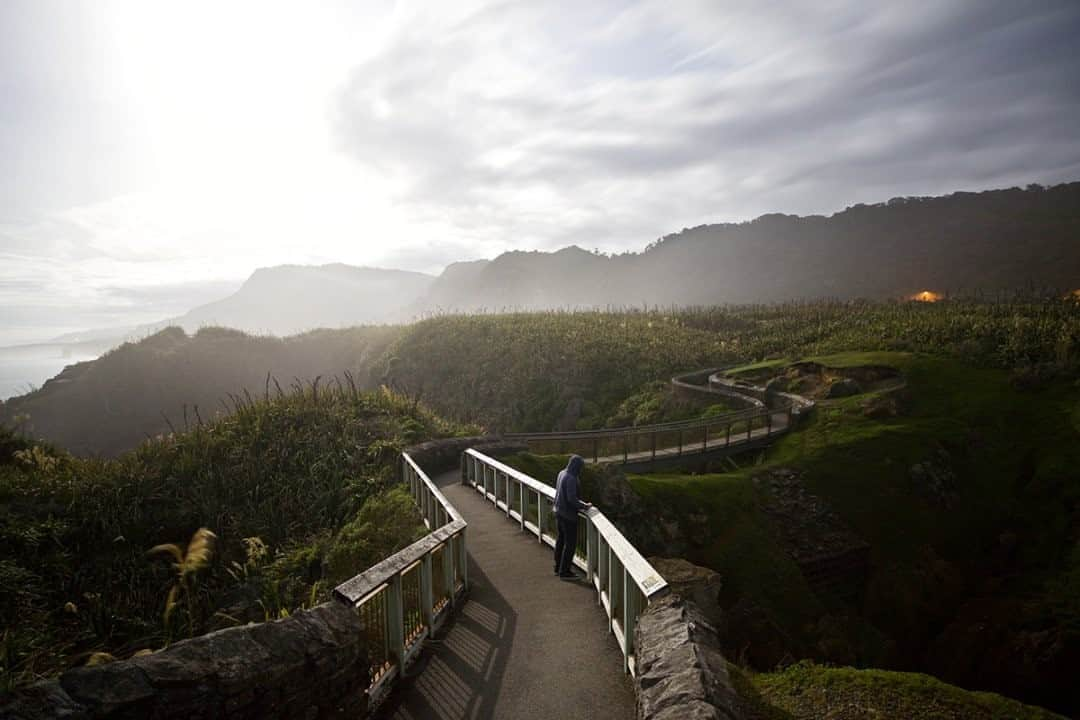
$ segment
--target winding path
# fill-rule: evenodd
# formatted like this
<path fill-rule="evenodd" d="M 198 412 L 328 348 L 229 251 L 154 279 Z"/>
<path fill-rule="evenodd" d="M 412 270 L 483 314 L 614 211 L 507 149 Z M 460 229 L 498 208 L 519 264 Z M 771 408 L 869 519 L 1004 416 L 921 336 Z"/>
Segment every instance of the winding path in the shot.
<path fill-rule="evenodd" d="M 403 472 L 432 533 L 334 589 L 340 599 L 366 609 L 360 615 L 387 629 L 395 686 L 377 710 L 377 717 L 392 720 L 556 719 L 615 720 L 634 717 L 636 702 L 629 673 L 634 671 L 633 630 L 638 613 L 667 591 L 667 583 L 597 508 L 583 512 L 584 540 L 579 537 L 578 567 L 587 570 L 587 578 L 566 582 L 551 573 L 552 488 L 471 448 L 463 453 L 462 468 L 430 479 L 408 454 L 403 454 Z M 594 461 L 654 465 L 667 459 L 718 452 L 729 454 L 764 444 L 793 427 L 795 416 L 811 404 L 799 397 L 768 395 L 762 387 L 711 382 L 697 391 L 738 398 L 751 408 L 714 418 L 616 430 L 512 436 L 520 442 L 583 442 L 594 451 L 581 453 Z M 418 591 L 405 600 L 405 576 L 412 577 Z M 621 453 L 600 452 L 614 443 L 621 444 Z M 420 617 L 405 611 L 419 601 Z M 639 449 L 640 438 L 648 438 L 648 449 Z"/>
<path fill-rule="evenodd" d="M 563 582 L 551 574 L 552 552 L 534 539 L 530 544 L 519 528 L 469 487 L 461 484 L 457 470 L 433 479 L 468 523 L 469 596 L 460 612 L 383 709 L 380 717 L 400 720 L 530 719 L 545 720 L 620 720 L 634 717 L 635 702 L 630 679 L 622 670 L 622 654 L 607 632 L 607 619 L 586 582 Z"/>

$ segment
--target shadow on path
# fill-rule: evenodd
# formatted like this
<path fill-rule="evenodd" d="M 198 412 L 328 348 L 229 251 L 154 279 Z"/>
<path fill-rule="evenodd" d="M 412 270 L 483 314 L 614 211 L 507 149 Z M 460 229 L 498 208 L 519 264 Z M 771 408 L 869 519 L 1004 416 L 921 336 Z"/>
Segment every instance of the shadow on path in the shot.
<path fill-rule="evenodd" d="M 443 630 L 376 715 L 383 720 L 450 720 L 469 719 L 618 720 L 635 717 L 635 703 L 631 683 L 623 671 L 621 651 L 608 629 L 608 620 L 587 582 L 563 582 L 552 575 L 552 551 L 498 511 L 472 488 L 461 485 L 458 471 L 432 478 L 468 523 L 467 536 L 470 591 L 463 609 Z"/>
<path fill-rule="evenodd" d="M 380 717 L 392 720 L 458 720 L 493 717 L 503 675 L 513 642 L 517 616 L 513 609 L 498 592 L 470 556 L 468 570 L 471 589 L 464 606 L 441 630 L 437 639 L 429 642 L 418 663 L 410 668 L 407 679 L 399 685 L 380 712 Z"/>

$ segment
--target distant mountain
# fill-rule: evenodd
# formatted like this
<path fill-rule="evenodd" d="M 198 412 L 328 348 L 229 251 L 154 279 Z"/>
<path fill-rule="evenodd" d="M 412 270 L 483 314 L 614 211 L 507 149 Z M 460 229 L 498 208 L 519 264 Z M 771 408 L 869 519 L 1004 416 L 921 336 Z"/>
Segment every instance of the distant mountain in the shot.
<path fill-rule="evenodd" d="M 165 325 L 178 325 L 190 332 L 206 326 L 223 326 L 255 333 L 283 336 L 318 328 L 342 327 L 386 322 L 397 317 L 427 291 L 435 278 L 424 273 L 350 266 L 340 263 L 318 266 L 283 265 L 256 270 L 236 293 L 221 300 L 197 307 L 183 315 L 149 328 L 157 329 Z"/>
<path fill-rule="evenodd" d="M 641 252 L 605 257 L 573 247 L 554 252 L 509 252 L 489 261 L 450 266 L 419 303 L 425 308 L 460 311 L 573 307 L 753 303 L 824 297 L 902 298 L 923 290 L 939 292 L 991 292 L 1034 287 L 1062 290 L 1080 288 L 1080 182 L 1046 188 L 1038 186 L 934 197 L 897 198 L 874 205 L 856 205 L 831 216 L 765 215 L 747 223 L 698 226 L 660 239 Z"/>

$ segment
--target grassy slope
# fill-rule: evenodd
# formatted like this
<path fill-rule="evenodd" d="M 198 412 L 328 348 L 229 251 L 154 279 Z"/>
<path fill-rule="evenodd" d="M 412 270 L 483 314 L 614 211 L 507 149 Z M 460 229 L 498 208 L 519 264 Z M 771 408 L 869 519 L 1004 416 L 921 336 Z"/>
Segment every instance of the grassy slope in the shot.
<path fill-rule="evenodd" d="M 550 430 L 561 423 L 581 427 L 601 427 L 620 404 L 647 383 L 663 380 L 678 371 L 704 367 L 721 348 L 721 341 L 715 333 L 687 326 L 679 317 L 654 314 L 604 313 L 538 313 L 491 316 L 452 316 L 435 318 L 409 326 L 399 341 L 387 352 L 386 379 L 411 396 L 423 397 L 436 410 L 448 416 L 505 430 Z"/>
<path fill-rule="evenodd" d="M 422 527 L 409 496 L 390 489 L 400 446 L 457 432 L 458 428 L 391 394 L 307 389 L 304 393 L 242 405 L 229 417 L 184 433 L 157 438 L 114 460 L 82 460 L 41 445 L 28 457 L 29 442 L 0 431 L 0 623 L 5 628 L 0 646 L 0 686 L 48 674 L 97 650 L 126 653 L 141 647 L 157 647 L 180 634 L 205 631 L 220 621 L 213 613 L 275 615 L 326 596 L 328 589 L 415 538 Z M 218 535 L 210 565 L 197 575 L 193 618 L 183 606 L 167 628 L 161 614 L 173 577 L 166 561 L 147 557 L 147 549 L 160 543 L 184 543 L 202 525 Z M 257 536 L 267 547 L 267 555 L 253 560 L 243 539 Z"/>
<path fill-rule="evenodd" d="M 759 461 L 736 472 L 697 475 L 667 474 L 632 475 L 627 479 L 646 501 L 684 518 L 705 513 L 707 534 L 689 559 L 717 570 L 724 578 L 725 606 L 751 596 L 795 656 L 828 657 L 818 620 L 827 613 L 841 613 L 844 641 L 860 664 L 921 665 L 927 644 L 954 616 L 964 599 L 985 592 L 1007 598 L 1019 612 L 1006 621 L 1017 629 L 1080 624 L 1080 551 L 1071 551 L 1069 509 L 1080 499 L 1073 469 L 1080 464 L 1077 421 L 1080 389 L 1070 381 L 1053 381 L 1036 390 L 1018 391 L 1005 370 L 976 368 L 956 360 L 911 353 L 863 352 L 813 357 L 816 362 L 833 367 L 880 365 L 899 367 L 907 379 L 903 412 L 894 418 L 873 419 L 862 412 L 870 394 L 823 403 L 802 429 L 778 442 Z M 848 526 L 871 544 L 871 576 L 863 606 L 849 609 L 814 594 L 792 562 L 776 543 L 757 504 L 767 491 L 753 482 L 754 473 L 776 465 L 801 469 L 810 490 L 828 500 Z M 911 466 L 944 452 L 956 480 L 946 491 L 953 497 L 944 504 L 911 480 Z M 519 456 L 511 463 L 539 477 L 554 476 L 564 458 Z M 1002 533 L 1015 534 L 1015 553 L 1006 561 L 1000 560 Z"/>
<path fill-rule="evenodd" d="M 350 373 L 363 388 L 373 388 L 368 369 L 401 332 L 401 328 L 382 326 L 313 331 L 287 338 L 256 336 L 221 328 L 204 328 L 189 337 L 178 327 L 165 329 L 136 343 L 126 343 L 94 361 L 70 366 L 60 375 L 61 382 L 51 381 L 35 392 L 0 403 L 0 422 L 14 423 L 20 415 L 29 419 L 19 423 L 28 431 L 80 455 L 115 455 L 135 447 L 147 437 L 169 431 L 169 423 L 180 429 L 195 421 L 196 408 L 205 421 L 230 408 L 221 404 L 228 394 L 261 396 L 276 391 L 272 381 L 267 388 L 268 373 L 287 389 L 299 377 L 305 386 L 319 376 L 325 379 Z"/>
<path fill-rule="evenodd" d="M 742 697 L 751 699 L 754 710 L 764 720 L 864 720 L 904 718 L 908 720 L 1054 720 L 1062 717 L 1041 708 L 1020 703 L 993 693 L 967 691 L 923 674 L 826 667 L 803 661 L 775 674 L 747 674 L 732 667 L 733 682 Z"/>

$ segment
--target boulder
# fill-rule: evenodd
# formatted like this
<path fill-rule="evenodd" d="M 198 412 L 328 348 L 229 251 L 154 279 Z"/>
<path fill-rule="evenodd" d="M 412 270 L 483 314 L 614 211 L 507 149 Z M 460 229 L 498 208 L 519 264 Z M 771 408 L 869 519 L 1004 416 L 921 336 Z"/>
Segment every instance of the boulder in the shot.
<path fill-rule="evenodd" d="M 95 715 L 106 715 L 119 710 L 137 714 L 149 710 L 153 702 L 155 691 L 145 672 L 129 662 L 114 662 L 103 665 L 75 668 L 60 675 L 60 685 L 69 697 L 81 705 L 93 709 Z"/>
<path fill-rule="evenodd" d="M 722 577 L 713 570 L 692 563 L 682 558 L 654 557 L 647 558 L 651 565 L 663 576 L 672 592 L 695 603 L 705 615 L 708 621 L 716 627 L 721 625 L 720 593 L 722 588 Z"/>
<path fill-rule="evenodd" d="M 14 690 L 4 695 L 0 702 L 0 718 L 15 720 L 88 720 L 91 716 L 87 710 L 76 702 L 66 693 L 57 680 L 49 680 Z"/>
<path fill-rule="evenodd" d="M 639 617 L 635 632 L 637 717 L 641 720 L 735 720 L 746 717 L 741 701 L 731 682 L 716 630 L 695 603 L 673 593 L 651 603 L 648 610 Z"/>

